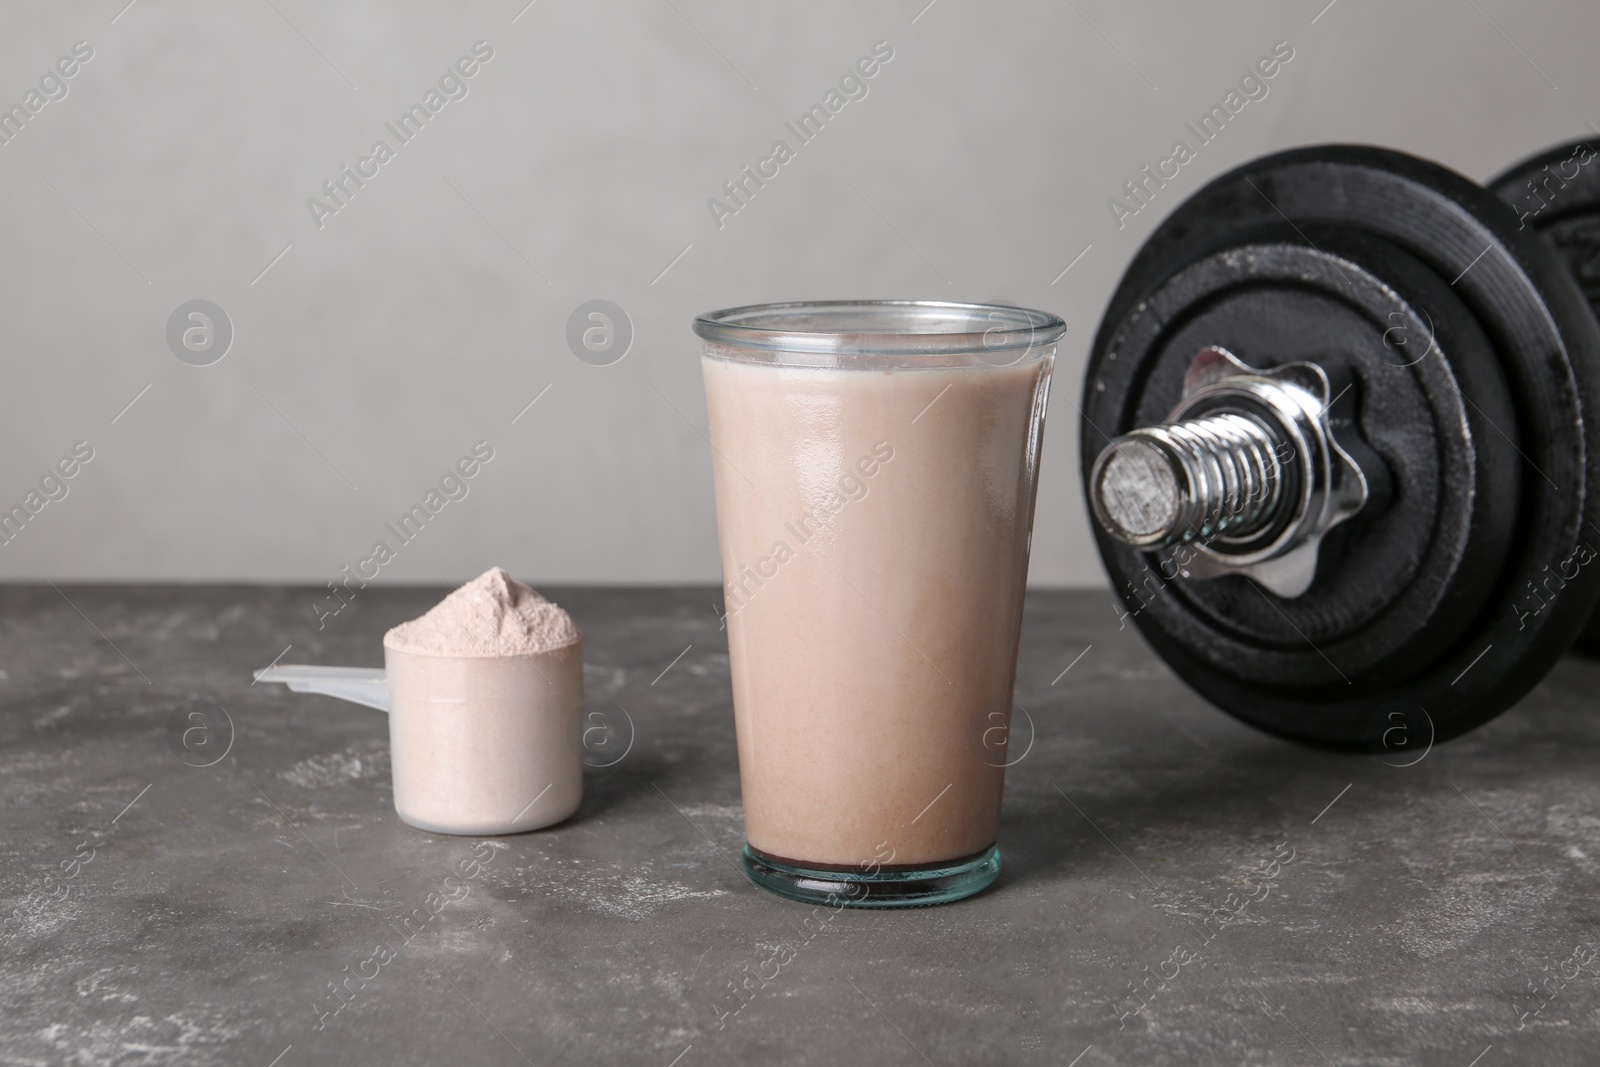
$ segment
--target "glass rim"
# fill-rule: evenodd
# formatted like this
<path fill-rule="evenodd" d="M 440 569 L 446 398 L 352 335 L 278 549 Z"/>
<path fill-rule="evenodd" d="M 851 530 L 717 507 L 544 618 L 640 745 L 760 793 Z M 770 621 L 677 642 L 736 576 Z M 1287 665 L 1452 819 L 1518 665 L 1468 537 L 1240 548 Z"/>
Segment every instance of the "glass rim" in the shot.
<path fill-rule="evenodd" d="M 1054 314 L 1005 304 L 915 300 L 826 300 L 756 304 L 718 310 L 699 315 L 693 322 L 694 332 L 705 341 L 730 348 L 839 355 L 926 355 L 1027 350 L 1055 344 L 1066 332 L 1066 322 Z"/>

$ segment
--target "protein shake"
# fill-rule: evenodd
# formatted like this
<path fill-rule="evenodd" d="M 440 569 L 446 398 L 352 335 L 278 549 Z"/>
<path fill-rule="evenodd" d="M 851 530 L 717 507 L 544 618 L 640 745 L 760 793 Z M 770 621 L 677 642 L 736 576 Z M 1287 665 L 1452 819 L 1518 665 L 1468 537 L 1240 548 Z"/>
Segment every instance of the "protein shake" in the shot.
<path fill-rule="evenodd" d="M 757 862 L 821 872 L 863 872 L 876 877 L 980 861 L 995 844 L 1046 395 L 1055 339 L 1029 318 L 1032 346 L 972 352 L 971 332 L 938 318 L 954 351 L 876 353 L 859 313 L 841 326 L 842 344 L 870 351 L 826 356 L 708 343 L 702 361 L 709 410 L 747 840 Z M 888 321 L 917 337 L 927 317 L 905 323 L 891 309 Z"/>

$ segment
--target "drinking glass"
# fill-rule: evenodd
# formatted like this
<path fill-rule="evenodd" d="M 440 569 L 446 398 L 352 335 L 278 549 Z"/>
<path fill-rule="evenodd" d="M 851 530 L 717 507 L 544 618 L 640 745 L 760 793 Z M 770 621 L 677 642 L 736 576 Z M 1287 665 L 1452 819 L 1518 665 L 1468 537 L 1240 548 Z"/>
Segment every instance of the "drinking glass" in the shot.
<path fill-rule="evenodd" d="M 784 896 L 821 903 L 873 907 L 941 903 L 971 895 L 993 883 L 1001 866 L 996 844 L 1044 416 L 1055 347 L 1066 326 L 1054 315 L 1009 306 L 910 301 L 774 303 L 713 312 L 696 319 L 708 405 L 746 839 L 742 864 L 753 881 Z"/>

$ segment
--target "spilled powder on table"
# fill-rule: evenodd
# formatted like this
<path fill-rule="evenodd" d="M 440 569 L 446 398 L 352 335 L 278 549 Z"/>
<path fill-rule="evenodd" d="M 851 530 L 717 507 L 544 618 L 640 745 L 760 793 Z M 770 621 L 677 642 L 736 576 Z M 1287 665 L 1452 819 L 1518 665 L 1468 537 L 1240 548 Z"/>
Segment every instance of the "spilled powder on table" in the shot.
<path fill-rule="evenodd" d="M 464 656 L 509 656 L 552 651 L 577 642 L 582 634 L 567 612 L 529 587 L 513 579 L 501 568 L 495 566 L 453 592 L 422 616 L 396 626 L 385 635 L 384 646 L 414 654 Z"/>
<path fill-rule="evenodd" d="M 546 894 L 566 903 L 613 918 L 637 921 L 649 919 L 660 909 L 683 902 L 730 895 L 726 889 L 701 890 L 673 881 L 654 881 L 648 873 L 626 873 L 563 871 L 562 877 L 550 880 L 543 888 Z"/>
<path fill-rule="evenodd" d="M 309 757 L 293 764 L 286 770 L 279 773 L 278 777 L 302 788 L 322 788 L 387 776 L 389 768 L 388 742 L 366 741 L 329 754 Z"/>

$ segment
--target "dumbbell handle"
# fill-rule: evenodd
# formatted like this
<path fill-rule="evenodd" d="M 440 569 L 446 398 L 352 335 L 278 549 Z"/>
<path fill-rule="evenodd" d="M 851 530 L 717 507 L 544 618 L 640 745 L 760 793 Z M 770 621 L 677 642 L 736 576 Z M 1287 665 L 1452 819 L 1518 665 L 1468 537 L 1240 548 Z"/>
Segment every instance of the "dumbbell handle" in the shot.
<path fill-rule="evenodd" d="M 1262 421 L 1242 413 L 1226 412 L 1165 425 L 1138 429 L 1114 439 L 1097 460 L 1091 475 L 1091 502 L 1098 523 L 1115 538 L 1135 547 L 1159 548 L 1197 540 L 1247 537 L 1271 523 L 1282 500 L 1283 471 L 1278 457 L 1282 443 Z"/>
<path fill-rule="evenodd" d="M 1211 347 L 1196 355 L 1185 378 L 1182 399 L 1164 424 L 1138 428 L 1112 440 L 1090 469 L 1089 498 L 1096 521 L 1111 537 L 1139 549 L 1157 550 L 1187 543 L 1195 544 L 1182 573 L 1195 579 L 1242 573 L 1282 597 L 1298 597 L 1307 591 L 1314 580 L 1320 538 L 1333 526 L 1355 514 L 1368 501 L 1368 483 L 1360 467 L 1336 441 L 1329 416 L 1330 391 L 1326 374 L 1312 363 L 1294 363 L 1266 370 L 1250 368 L 1224 349 Z"/>

